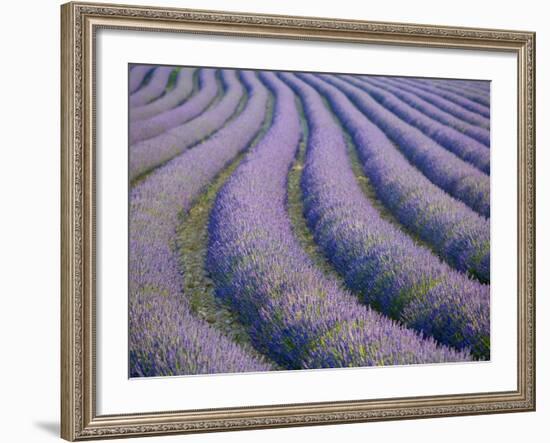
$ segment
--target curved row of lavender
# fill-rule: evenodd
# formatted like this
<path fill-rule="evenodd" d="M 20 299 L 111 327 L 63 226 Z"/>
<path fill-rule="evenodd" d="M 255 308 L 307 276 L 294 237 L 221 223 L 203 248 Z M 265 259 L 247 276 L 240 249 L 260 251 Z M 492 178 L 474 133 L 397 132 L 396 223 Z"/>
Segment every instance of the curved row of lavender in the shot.
<path fill-rule="evenodd" d="M 480 90 L 488 94 L 490 93 L 490 82 L 486 80 L 466 79 L 448 79 L 438 78 L 434 80 L 440 81 L 446 83 L 450 83 L 467 87 L 471 89 Z"/>
<path fill-rule="evenodd" d="M 222 76 L 225 92 L 219 102 L 205 111 L 198 117 L 182 125 L 173 128 L 156 137 L 136 143 L 130 146 L 129 174 L 131 180 L 151 170 L 184 151 L 193 145 L 203 140 L 219 129 L 230 119 L 234 116 L 240 102 L 244 97 L 245 91 L 234 70 L 222 70 Z"/>
<path fill-rule="evenodd" d="M 434 82 L 454 87 L 461 91 L 465 90 L 471 93 L 480 95 L 488 100 L 488 103 L 490 103 L 490 84 L 488 81 L 460 80 L 451 80 L 435 79 Z"/>
<path fill-rule="evenodd" d="M 418 129 L 434 141 L 463 160 L 474 166 L 486 174 L 490 174 L 490 152 L 485 145 L 447 125 L 444 125 L 437 121 L 425 115 L 399 98 L 395 94 L 384 89 L 374 84 L 367 78 L 362 81 L 350 76 L 340 76 L 345 80 L 355 86 L 361 88 L 385 108 L 410 125 Z"/>
<path fill-rule="evenodd" d="M 262 73 L 261 78 L 272 91 L 276 98 L 273 123 L 263 138 L 224 185 L 218 195 L 211 213 L 209 225 L 208 268 L 216 284 L 217 295 L 232 307 L 248 330 L 254 347 L 287 369 L 386 365 L 467 360 L 471 358 L 468 352 L 458 352 L 437 344 L 433 339 L 425 338 L 366 307 L 359 304 L 354 297 L 339 288 L 337 283 L 319 272 L 294 237 L 286 206 L 287 174 L 294 160 L 302 134 L 294 93 L 272 73 Z"/>
<path fill-rule="evenodd" d="M 362 301 L 405 325 L 431 335 L 441 343 L 460 349 L 469 349 L 475 357 L 489 359 L 489 288 L 452 269 L 426 248 L 415 244 L 411 238 L 383 219 L 365 196 L 358 184 L 347 155 L 347 144 L 341 127 L 327 108 L 318 92 L 312 87 L 290 74 L 282 74 L 283 78 L 301 98 L 310 130 L 302 181 L 304 196 L 305 217 L 316 240 L 329 260 L 343 277 L 347 286 L 360 296 Z M 422 300 L 432 297 L 432 303 L 426 307 Z M 446 282 L 457 282 L 452 291 Z"/>
<path fill-rule="evenodd" d="M 454 199 L 432 183 L 409 163 L 380 129 L 355 107 L 345 94 L 334 86 L 310 74 L 298 74 L 301 78 L 314 87 L 327 99 L 336 114 L 353 139 L 361 158 L 364 170 L 375 189 L 378 197 L 402 224 L 432 246 L 443 259 L 456 269 L 473 275 L 483 282 L 490 282 L 490 228 L 489 221 L 476 213 L 461 202 Z"/>
<path fill-rule="evenodd" d="M 150 80 L 147 85 L 141 88 L 134 93 L 130 95 L 129 102 L 130 109 L 131 108 L 145 105 L 161 96 L 165 90 L 171 73 L 174 69 L 171 67 L 162 67 L 162 66 L 154 69 Z"/>
<path fill-rule="evenodd" d="M 429 83 L 421 81 L 421 79 L 411 78 L 400 78 L 405 83 L 414 86 L 420 89 L 434 94 L 444 98 L 468 110 L 476 113 L 488 119 L 490 118 L 490 109 L 459 94 L 453 92 L 440 89 Z"/>
<path fill-rule="evenodd" d="M 131 94 L 138 90 L 141 86 L 145 78 L 149 71 L 150 71 L 155 67 L 148 65 L 138 65 L 131 68 L 129 72 L 129 94 Z"/>
<path fill-rule="evenodd" d="M 167 92 L 161 97 L 145 105 L 132 108 L 130 108 L 129 114 L 130 122 L 148 119 L 156 115 L 169 110 L 175 107 L 189 97 L 193 90 L 193 77 L 196 70 L 195 68 L 183 68 L 178 72 L 175 85 L 172 90 Z"/>
<path fill-rule="evenodd" d="M 477 113 L 470 111 L 455 103 L 437 95 L 419 88 L 413 85 L 402 82 L 403 78 L 395 77 L 385 77 L 382 81 L 396 87 L 400 90 L 411 93 L 415 96 L 418 97 L 461 120 L 473 125 L 489 130 L 490 126 L 490 120 L 487 118 Z"/>
<path fill-rule="evenodd" d="M 203 143 L 177 157 L 155 171 L 132 189 L 130 197 L 130 262 L 129 271 L 130 363 L 132 376 L 151 376 L 270 370 L 271 366 L 250 355 L 219 332 L 191 314 L 189 304 L 183 292 L 181 272 L 177 252 L 174 245 L 181 212 L 186 211 L 209 183 L 238 153 L 247 148 L 260 129 L 265 118 L 269 94 L 253 72 L 242 72 L 242 80 L 248 91 L 250 98 L 241 114 Z"/>
<path fill-rule="evenodd" d="M 462 201 L 484 217 L 490 217 L 490 181 L 488 176 L 443 148 L 419 130 L 410 125 L 385 108 L 363 90 L 335 76 L 327 75 L 319 75 L 323 80 L 337 87 L 374 123 L 396 144 L 409 160 L 431 181 L 456 198 Z"/>
<path fill-rule="evenodd" d="M 129 140 L 130 146 L 140 141 L 149 139 L 159 135 L 168 130 L 178 126 L 197 117 L 212 103 L 220 91 L 216 79 L 216 70 L 204 68 L 200 70 L 199 79 L 199 88 L 198 92 L 178 106 L 148 119 L 137 122 L 130 122 Z"/>
<path fill-rule="evenodd" d="M 458 94 L 471 100 L 487 108 L 487 111 L 490 107 L 490 100 L 488 95 L 482 92 L 476 91 L 472 91 L 467 87 L 451 83 L 437 79 L 433 80 L 422 79 L 423 82 L 431 84 L 440 89 L 446 91 Z"/>
<path fill-rule="evenodd" d="M 360 76 L 356 78 L 382 88 L 400 99 L 416 110 L 421 112 L 426 116 L 442 124 L 443 127 L 449 127 L 460 133 L 473 139 L 480 143 L 482 147 L 490 148 L 490 133 L 488 129 L 470 124 L 444 111 L 415 95 L 385 82 L 384 78 Z M 424 123 L 429 125 L 433 122 L 428 120 Z M 462 156 L 461 156 L 462 159 L 469 160 Z"/>

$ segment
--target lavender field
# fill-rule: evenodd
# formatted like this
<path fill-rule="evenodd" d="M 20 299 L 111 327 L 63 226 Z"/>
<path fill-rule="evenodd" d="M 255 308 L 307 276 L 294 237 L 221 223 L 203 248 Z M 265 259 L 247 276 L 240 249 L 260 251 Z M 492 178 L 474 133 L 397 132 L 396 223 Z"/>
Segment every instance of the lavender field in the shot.
<path fill-rule="evenodd" d="M 129 66 L 129 375 L 139 377 L 480 361 L 490 359 L 490 85 L 481 81 L 134 65 Z"/>

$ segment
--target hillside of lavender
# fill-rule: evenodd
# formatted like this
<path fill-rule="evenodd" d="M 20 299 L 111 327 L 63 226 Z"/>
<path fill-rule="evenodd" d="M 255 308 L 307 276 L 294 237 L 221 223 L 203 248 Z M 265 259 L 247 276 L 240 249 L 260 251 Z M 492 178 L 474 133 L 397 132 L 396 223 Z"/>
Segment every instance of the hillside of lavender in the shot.
<path fill-rule="evenodd" d="M 490 84 L 486 81 L 142 65 L 130 65 L 128 74 L 129 116 L 129 376 L 141 377 L 484 361 L 490 358 Z"/>

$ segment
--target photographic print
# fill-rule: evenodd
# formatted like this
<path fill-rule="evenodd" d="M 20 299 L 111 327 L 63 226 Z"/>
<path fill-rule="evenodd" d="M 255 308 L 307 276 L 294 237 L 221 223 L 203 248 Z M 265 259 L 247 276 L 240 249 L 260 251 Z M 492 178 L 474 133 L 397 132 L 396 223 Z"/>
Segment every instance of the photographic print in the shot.
<path fill-rule="evenodd" d="M 129 376 L 138 377 L 487 361 L 490 357 L 490 82 L 468 79 L 447 79 L 130 64 L 128 76 L 129 136 Z"/>

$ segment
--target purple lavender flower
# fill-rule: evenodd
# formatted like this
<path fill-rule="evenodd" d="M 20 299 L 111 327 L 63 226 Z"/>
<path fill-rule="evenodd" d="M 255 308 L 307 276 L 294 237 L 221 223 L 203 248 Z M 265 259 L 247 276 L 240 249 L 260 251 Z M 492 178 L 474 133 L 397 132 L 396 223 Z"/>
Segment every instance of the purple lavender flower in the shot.
<path fill-rule="evenodd" d="M 210 217 L 209 228 L 208 268 L 216 284 L 217 295 L 233 307 L 248 330 L 253 344 L 261 352 L 269 356 L 282 366 L 290 369 L 420 363 L 425 362 L 461 361 L 472 359 L 467 351 L 458 352 L 437 344 L 432 338 L 426 338 L 359 304 L 353 296 L 340 288 L 336 282 L 321 274 L 301 248 L 294 236 L 286 208 L 286 187 L 287 173 L 293 162 L 302 136 L 299 117 L 293 92 L 272 73 L 261 73 L 261 78 L 277 98 L 273 123 L 263 138 L 237 169 L 219 192 Z"/>
<path fill-rule="evenodd" d="M 402 78 L 396 77 L 384 77 L 382 81 L 396 87 L 400 90 L 411 93 L 429 103 L 461 120 L 488 130 L 490 127 L 490 120 L 475 112 L 470 111 L 455 103 L 435 94 L 419 88 L 409 83 L 405 83 Z"/>
<path fill-rule="evenodd" d="M 130 156 L 129 167 L 131 180 L 151 170 L 170 159 L 219 130 L 234 114 L 244 93 L 244 89 L 234 70 L 223 70 L 222 75 L 225 86 L 227 90 L 219 102 L 201 114 L 200 118 L 196 118 L 182 125 L 173 128 L 156 137 L 136 143 L 130 146 Z"/>
<path fill-rule="evenodd" d="M 164 92 L 170 75 L 173 69 L 172 67 L 158 67 L 153 71 L 151 79 L 147 85 L 141 88 L 130 96 L 129 101 L 130 108 L 145 105 L 159 97 Z"/>
<path fill-rule="evenodd" d="M 137 121 L 130 124 L 129 143 L 132 145 L 140 141 L 152 138 L 159 135 L 168 130 L 183 124 L 195 118 L 203 112 L 212 102 L 215 98 L 218 92 L 218 86 L 216 80 L 216 70 L 210 69 L 200 69 L 199 82 L 200 88 L 198 92 L 189 99 L 174 108 L 154 116 L 146 120 Z"/>
<path fill-rule="evenodd" d="M 222 129 L 192 150 L 187 151 L 153 172 L 131 190 L 130 198 L 129 291 L 130 364 L 132 376 L 150 376 L 270 370 L 271 365 L 259 360 L 248 353 L 203 321 L 193 316 L 183 290 L 180 265 L 175 247 L 176 231 L 180 222 L 179 213 L 186 211 L 212 179 L 240 152 L 247 147 L 261 127 L 266 112 L 268 93 L 252 72 L 242 72 L 242 80 L 251 95 L 243 111 Z"/>
<path fill-rule="evenodd" d="M 317 243 L 344 278 L 348 286 L 361 296 L 363 301 L 404 324 L 432 336 L 442 343 L 461 349 L 475 349 L 479 357 L 488 358 L 489 346 L 489 288 L 453 270 L 427 249 L 415 244 L 409 237 L 381 218 L 378 212 L 365 197 L 357 182 L 348 158 L 346 142 L 341 128 L 323 102 L 317 90 L 290 74 L 280 75 L 302 99 L 310 130 L 302 183 L 304 194 L 305 215 Z M 422 304 L 421 309 L 415 309 L 415 303 L 426 298 L 429 293 L 432 303 Z"/>
<path fill-rule="evenodd" d="M 461 271 L 470 273 L 484 282 L 489 282 L 489 251 L 490 229 L 489 222 L 477 214 L 461 202 L 452 198 L 432 183 L 409 163 L 378 127 L 365 117 L 339 89 L 313 75 L 298 74 L 300 78 L 316 88 L 329 102 L 335 113 L 350 134 L 358 150 L 365 172 L 376 191 L 378 197 L 402 224 L 432 246 L 450 265 Z M 335 244 L 334 247 L 346 248 L 346 245 Z"/>
<path fill-rule="evenodd" d="M 490 148 L 490 134 L 489 130 L 468 123 L 442 110 L 419 97 L 413 94 L 386 82 L 386 77 L 356 76 L 355 78 L 372 85 L 380 87 L 397 97 L 404 102 L 425 115 L 429 119 L 421 118 L 423 124 L 417 127 L 425 126 L 428 132 L 447 132 L 447 129 L 442 129 L 446 126 L 453 129 L 459 133 L 453 136 L 457 137 L 463 134 L 462 138 L 468 142 L 468 136 L 480 143 L 479 148 Z M 460 155 L 460 150 L 456 150 L 456 154 L 468 161 L 467 150 L 464 155 Z M 436 123 L 434 128 L 434 120 L 442 124 L 439 125 Z M 445 137 L 440 143 L 444 146 Z M 472 150 L 474 151 L 478 149 L 475 145 Z M 488 156 L 488 152 L 483 154 Z"/>
<path fill-rule="evenodd" d="M 377 86 L 369 79 L 364 77 L 362 82 L 356 78 L 349 76 L 342 76 L 343 79 L 348 81 L 353 85 L 359 87 L 365 91 L 385 108 L 413 127 L 417 128 L 441 146 L 477 168 L 486 174 L 490 174 L 490 152 L 485 145 L 462 133 L 427 116 L 400 100 L 395 92 L 389 92 Z"/>
<path fill-rule="evenodd" d="M 154 67 L 149 65 L 136 65 L 131 68 L 129 74 L 129 94 L 131 94 L 138 90 L 142 84 L 146 76 Z"/>
<path fill-rule="evenodd" d="M 130 121 L 135 122 L 139 120 L 145 120 L 163 112 L 168 111 L 186 100 L 193 90 L 193 77 L 196 70 L 195 68 L 184 68 L 179 71 L 174 89 L 170 91 L 161 97 L 148 104 L 138 107 L 130 108 Z"/>
<path fill-rule="evenodd" d="M 203 321 L 193 316 L 190 311 L 187 300 L 183 297 L 167 296 L 153 291 L 149 294 L 141 294 L 139 299 L 130 302 L 129 352 L 130 364 L 130 377 L 141 377 L 162 376 L 266 371 L 273 369 L 270 365 L 249 354 L 238 345 Z"/>
<path fill-rule="evenodd" d="M 446 99 L 460 106 L 469 111 L 474 112 L 488 119 L 490 118 L 490 112 L 489 108 L 473 101 L 463 96 L 450 91 L 438 88 L 431 84 L 424 82 L 420 79 L 401 78 L 401 81 L 405 83 L 416 87 L 419 89 L 429 92 Z"/>
<path fill-rule="evenodd" d="M 450 87 L 455 88 L 459 91 L 463 91 L 480 95 L 486 99 L 490 99 L 490 82 L 485 80 L 465 80 L 455 79 L 451 80 L 443 79 L 430 79 L 433 81 Z M 488 106 L 490 107 L 490 103 Z"/>
<path fill-rule="evenodd" d="M 490 184 L 489 177 L 469 164 L 444 149 L 416 128 L 410 126 L 394 114 L 387 110 L 361 89 L 333 76 L 321 74 L 320 78 L 339 88 L 349 97 L 351 101 L 397 145 L 409 160 L 413 164 L 420 169 L 428 179 L 445 190 L 454 197 L 462 201 L 483 216 L 490 217 Z"/>
<path fill-rule="evenodd" d="M 426 84 L 431 85 L 443 91 L 453 93 L 466 98 L 481 105 L 490 110 L 490 96 L 484 92 L 477 90 L 473 90 L 468 86 L 463 84 L 459 84 L 455 81 L 449 81 L 442 79 L 417 79 Z"/>

